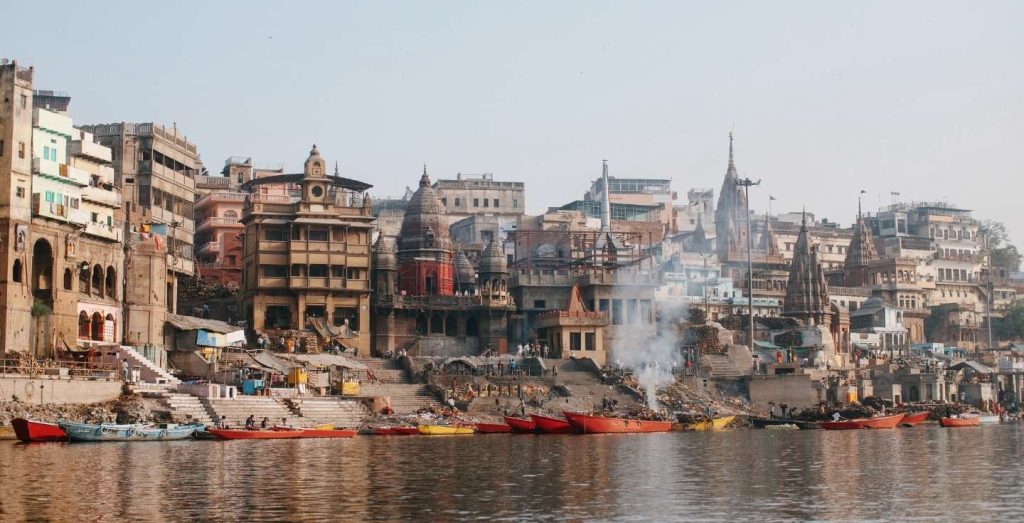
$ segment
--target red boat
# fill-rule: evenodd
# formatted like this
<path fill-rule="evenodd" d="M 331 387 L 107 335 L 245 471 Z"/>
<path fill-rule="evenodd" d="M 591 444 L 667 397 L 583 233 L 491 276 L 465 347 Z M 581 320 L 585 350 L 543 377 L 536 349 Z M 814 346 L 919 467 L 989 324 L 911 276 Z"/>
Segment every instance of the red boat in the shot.
<path fill-rule="evenodd" d="M 288 439 L 301 437 L 304 431 L 300 430 L 258 430 L 236 429 L 208 429 L 209 432 L 218 438 L 227 440 L 248 439 Z"/>
<path fill-rule="evenodd" d="M 306 429 L 301 431 L 299 438 L 350 438 L 355 436 L 357 432 L 355 429 Z"/>
<path fill-rule="evenodd" d="M 483 434 L 500 433 L 507 433 L 512 432 L 512 428 L 508 424 L 490 423 L 476 423 L 475 425 L 478 432 Z"/>
<path fill-rule="evenodd" d="M 532 433 L 536 432 L 536 425 L 532 419 L 528 418 L 519 418 L 507 416 L 504 419 L 506 423 L 514 433 Z"/>
<path fill-rule="evenodd" d="M 624 418 L 613 418 L 570 412 L 563 412 L 570 425 L 583 434 L 622 433 L 638 433 L 669 432 L 673 426 L 671 421 L 652 421 Z"/>
<path fill-rule="evenodd" d="M 968 416 L 966 417 L 943 417 L 939 420 L 941 427 L 948 427 L 950 428 L 959 427 L 980 426 L 980 416 Z"/>
<path fill-rule="evenodd" d="M 534 414 L 529 414 L 539 432 L 543 434 L 566 434 L 576 432 L 567 420 L 555 418 Z"/>
<path fill-rule="evenodd" d="M 906 415 L 900 423 L 901 425 L 906 426 L 915 426 L 927 420 L 930 414 L 930 411 L 923 411 Z"/>
<path fill-rule="evenodd" d="M 57 424 L 45 422 L 29 420 L 22 418 L 16 418 L 10 421 L 16 436 L 21 442 L 52 442 L 67 441 L 68 438 L 65 432 Z"/>
<path fill-rule="evenodd" d="M 420 434 L 417 427 L 399 426 L 393 426 L 391 427 L 379 427 L 373 428 L 373 434 L 383 436 L 411 436 Z"/>
<path fill-rule="evenodd" d="M 863 418 L 848 420 L 825 422 L 820 422 L 821 428 L 827 430 L 849 430 L 866 428 L 871 429 L 891 429 L 898 425 L 905 416 L 904 412 L 895 415 L 883 416 L 879 416 L 871 418 Z"/>

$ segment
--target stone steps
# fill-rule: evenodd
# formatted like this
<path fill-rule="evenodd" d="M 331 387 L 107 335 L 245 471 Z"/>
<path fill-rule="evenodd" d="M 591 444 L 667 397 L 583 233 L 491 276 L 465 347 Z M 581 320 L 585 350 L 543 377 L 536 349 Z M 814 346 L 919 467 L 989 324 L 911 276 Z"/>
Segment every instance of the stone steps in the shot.
<path fill-rule="evenodd" d="M 333 423 L 338 427 L 358 427 L 363 419 L 370 414 L 361 401 L 336 398 L 305 398 L 289 400 L 294 412 L 298 412 L 302 419 L 308 421 L 308 424 Z"/>
<path fill-rule="evenodd" d="M 212 415 L 198 398 L 189 394 L 163 391 L 161 392 L 147 392 L 143 393 L 144 396 L 156 399 L 162 403 L 168 410 L 175 422 L 181 423 L 196 422 L 208 425 L 213 423 Z"/>
<path fill-rule="evenodd" d="M 228 424 L 233 427 L 243 427 L 246 419 L 250 414 L 255 417 L 257 424 L 265 417 L 269 419 L 271 424 L 280 424 L 283 418 L 288 420 L 285 422 L 299 424 L 298 419 L 283 403 L 273 398 L 267 397 L 244 396 L 233 399 L 212 399 L 208 398 L 203 400 L 204 404 L 214 413 L 217 419 L 226 415 Z"/>
<path fill-rule="evenodd" d="M 709 376 L 717 378 L 740 378 L 744 375 L 739 369 L 727 356 L 721 355 L 706 355 L 704 358 L 704 364 L 709 370 Z"/>
<path fill-rule="evenodd" d="M 390 397 L 392 409 L 398 414 L 414 413 L 421 408 L 432 406 L 438 406 L 442 404 L 429 390 L 425 385 L 415 384 L 372 384 L 361 386 L 360 395 L 367 397 Z"/>

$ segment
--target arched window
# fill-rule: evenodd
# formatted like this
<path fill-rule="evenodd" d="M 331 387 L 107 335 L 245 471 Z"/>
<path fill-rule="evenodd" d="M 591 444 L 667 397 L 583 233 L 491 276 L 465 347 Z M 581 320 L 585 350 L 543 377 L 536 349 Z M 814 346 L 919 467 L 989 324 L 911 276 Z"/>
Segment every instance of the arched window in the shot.
<path fill-rule="evenodd" d="M 64 272 L 64 276 L 63 280 L 64 284 L 63 286 L 64 290 L 72 290 L 73 284 L 73 278 L 71 270 L 67 267 Z"/>
<path fill-rule="evenodd" d="M 116 272 L 112 266 L 108 266 L 106 270 L 106 292 L 107 296 L 112 298 L 116 298 Z"/>
<path fill-rule="evenodd" d="M 238 218 L 238 214 L 236 211 L 232 210 L 228 210 L 223 213 L 223 217 L 226 218 Z"/>
<path fill-rule="evenodd" d="M 88 294 L 90 291 L 90 281 L 91 271 L 90 267 L 83 262 L 83 266 L 79 269 L 79 292 L 81 293 Z"/>
<path fill-rule="evenodd" d="M 99 312 L 95 312 L 92 316 L 91 321 L 91 340 L 103 341 L 104 327 L 104 323 L 103 316 Z"/>
<path fill-rule="evenodd" d="M 457 323 L 455 315 L 448 315 L 445 319 L 445 335 L 451 337 L 457 336 Z"/>
<path fill-rule="evenodd" d="M 89 339 L 91 335 L 91 323 L 90 319 L 88 315 L 85 311 L 81 311 L 79 315 L 78 326 L 79 324 L 78 333 L 78 337 L 84 339 Z"/>
<path fill-rule="evenodd" d="M 100 265 L 96 265 L 93 269 L 92 274 L 92 291 L 102 296 L 103 292 L 103 286 L 104 270 Z"/>
<path fill-rule="evenodd" d="M 23 269 L 21 260 L 15 260 L 13 266 L 13 271 L 12 280 L 15 282 L 22 282 L 22 275 Z"/>

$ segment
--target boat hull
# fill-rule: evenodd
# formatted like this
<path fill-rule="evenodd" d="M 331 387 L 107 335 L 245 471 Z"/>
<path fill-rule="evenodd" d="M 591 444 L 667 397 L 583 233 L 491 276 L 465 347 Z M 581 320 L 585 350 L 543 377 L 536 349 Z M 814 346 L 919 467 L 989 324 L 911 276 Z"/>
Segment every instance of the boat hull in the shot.
<path fill-rule="evenodd" d="M 470 426 L 456 426 L 434 425 L 420 425 L 418 429 L 421 435 L 435 436 L 450 435 L 471 435 L 475 433 L 475 428 Z"/>
<path fill-rule="evenodd" d="M 112 424 L 91 424 L 68 422 L 58 422 L 58 426 L 67 434 L 69 440 L 73 442 L 128 442 L 151 441 L 173 441 L 191 438 L 198 427 L 193 425 L 163 428 L 157 427 L 147 427 L 136 425 Z"/>
<path fill-rule="evenodd" d="M 355 436 L 357 432 L 355 429 L 314 429 L 302 430 L 299 438 L 304 439 L 345 438 L 351 438 Z"/>
<path fill-rule="evenodd" d="M 506 423 L 514 433 L 536 433 L 536 425 L 532 419 L 528 418 L 519 418 L 507 416 L 504 419 Z"/>
<path fill-rule="evenodd" d="M 22 418 L 16 418 L 11 421 L 17 439 L 24 442 L 56 442 L 67 441 L 68 437 L 64 430 L 54 423 L 35 421 Z"/>
<path fill-rule="evenodd" d="M 510 433 L 512 430 L 510 426 L 506 424 L 488 423 L 477 423 L 476 426 L 477 432 L 482 434 L 505 433 Z"/>
<path fill-rule="evenodd" d="M 579 432 L 587 434 L 622 433 L 648 433 L 667 432 L 672 429 L 672 422 L 666 421 L 652 421 L 623 418 L 612 418 L 572 412 L 563 412 L 569 424 Z"/>
<path fill-rule="evenodd" d="M 952 428 L 961 427 L 979 426 L 981 419 L 977 416 L 970 416 L 972 417 L 954 418 L 950 418 L 946 417 L 940 418 L 939 422 L 942 427 Z"/>
<path fill-rule="evenodd" d="M 863 428 L 860 420 L 844 420 L 840 421 L 824 421 L 820 423 L 821 428 L 825 430 L 858 430 Z"/>
<path fill-rule="evenodd" d="M 693 430 L 698 431 L 722 429 L 730 424 L 735 418 L 735 416 L 725 416 L 710 420 L 690 423 L 685 423 L 680 425 L 681 430 Z"/>
<path fill-rule="evenodd" d="M 263 430 L 229 429 L 209 429 L 209 432 L 218 438 L 224 440 L 272 439 L 289 439 L 298 438 L 302 435 L 302 431 L 285 431 Z"/>
<path fill-rule="evenodd" d="M 900 423 L 904 426 L 915 426 L 926 421 L 930 415 L 930 411 L 923 411 L 906 415 Z"/>
<path fill-rule="evenodd" d="M 536 426 L 537 431 L 543 434 L 567 434 L 575 431 L 571 424 L 566 420 L 534 414 L 530 414 L 531 418 Z"/>
<path fill-rule="evenodd" d="M 869 429 L 891 429 L 897 426 L 905 417 L 905 413 L 899 413 L 899 414 L 869 418 L 862 421 L 863 427 Z"/>

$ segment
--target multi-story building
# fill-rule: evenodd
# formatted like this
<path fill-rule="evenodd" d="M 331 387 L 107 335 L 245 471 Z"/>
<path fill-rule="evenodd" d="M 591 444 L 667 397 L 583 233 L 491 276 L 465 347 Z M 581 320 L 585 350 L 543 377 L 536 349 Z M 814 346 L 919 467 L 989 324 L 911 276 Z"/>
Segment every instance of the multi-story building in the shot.
<path fill-rule="evenodd" d="M 203 175 L 196 178 L 196 190 L 197 200 L 194 207 L 196 228 L 195 242 L 197 269 L 203 279 L 217 281 L 224 284 L 240 284 L 242 263 L 241 217 L 243 204 L 247 196 L 242 187 L 253 179 L 253 167 L 252 158 L 234 156 L 227 159 L 219 176 Z"/>
<path fill-rule="evenodd" d="M 194 275 L 194 219 L 195 179 L 201 168 L 197 147 L 174 127 L 166 128 L 154 123 L 115 123 L 81 126 L 82 130 L 93 133 L 99 143 L 111 149 L 115 183 L 121 190 L 125 212 L 125 222 L 132 229 L 125 233 L 126 244 L 125 277 L 125 343 L 164 347 L 164 326 L 167 313 L 177 313 L 178 279 Z"/>
<path fill-rule="evenodd" d="M 33 122 L 33 69 L 21 67 L 17 61 L 0 60 L 0 95 L 3 101 L 0 107 L 0 241 L 0 266 L 5 271 L 0 278 L 0 353 L 7 351 L 30 351 L 29 339 L 36 330 L 32 313 L 33 295 L 38 283 L 32 276 L 32 258 L 33 246 L 29 228 L 32 217 L 31 183 L 33 160 L 32 150 Z"/>
<path fill-rule="evenodd" d="M 242 292 L 243 314 L 250 328 L 259 333 L 281 336 L 292 330 L 315 331 L 321 336 L 337 337 L 345 345 L 361 354 L 368 353 L 370 346 L 370 241 L 373 220 L 369 196 L 365 193 L 371 186 L 360 181 L 328 175 L 325 162 L 314 144 L 301 174 L 286 174 L 257 178 L 246 184 L 251 192 L 243 207 L 243 255 Z M 262 184 L 281 184 L 300 187 L 301 193 L 297 200 L 286 194 L 262 194 Z"/>
<path fill-rule="evenodd" d="M 693 188 L 687 192 L 687 204 L 675 206 L 673 208 L 675 228 L 677 232 L 691 232 L 696 230 L 699 222 L 706 229 L 705 233 L 714 238 L 714 189 Z"/>
<path fill-rule="evenodd" d="M 525 212 L 525 183 L 518 182 L 495 181 L 492 173 L 476 174 L 468 174 L 458 173 L 455 180 L 439 179 L 433 186 L 444 210 L 448 225 L 474 215 L 488 215 L 497 216 L 501 222 L 514 225 Z"/>

